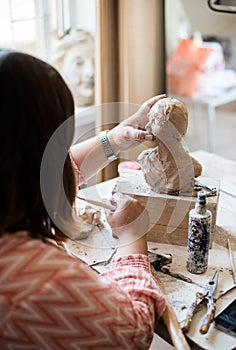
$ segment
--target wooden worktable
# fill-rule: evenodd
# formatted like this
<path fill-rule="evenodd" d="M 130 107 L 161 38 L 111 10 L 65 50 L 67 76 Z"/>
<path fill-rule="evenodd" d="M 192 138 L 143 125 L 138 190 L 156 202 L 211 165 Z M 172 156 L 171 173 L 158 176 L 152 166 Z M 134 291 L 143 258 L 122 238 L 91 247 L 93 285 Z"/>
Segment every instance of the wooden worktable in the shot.
<path fill-rule="evenodd" d="M 227 241 L 229 237 L 235 256 L 236 246 L 236 161 L 227 160 L 210 153 L 202 151 L 193 152 L 194 157 L 199 160 L 203 167 L 203 176 L 216 178 L 221 180 L 220 190 L 220 194 L 216 224 L 216 230 L 213 241 L 213 245 L 209 255 L 209 263 L 207 271 L 203 274 L 199 275 L 193 275 L 186 270 L 186 247 L 153 242 L 149 242 L 149 249 L 159 253 L 172 253 L 172 261 L 170 268 L 172 271 L 181 273 L 191 278 L 193 283 L 187 283 L 176 279 L 160 272 L 158 273 L 167 295 L 176 313 L 177 319 L 181 325 L 184 321 L 188 306 L 192 303 L 195 298 L 195 293 L 201 291 L 203 286 L 213 274 L 216 269 L 220 270 L 219 281 L 216 296 L 221 292 L 226 290 L 233 286 L 233 281 L 230 260 L 227 245 Z M 109 260 L 114 253 L 118 241 L 112 237 L 109 227 L 104 218 L 103 223 L 100 227 L 95 227 L 86 240 L 68 243 L 68 248 L 71 253 L 84 261 L 100 272 L 109 267 L 103 263 Z M 202 318 L 206 310 L 203 307 L 195 316 L 187 337 L 199 346 L 199 349 L 216 350 L 230 350 L 236 348 L 236 338 L 220 331 L 215 328 L 213 323 L 206 335 L 200 334 L 199 330 Z M 116 183 L 117 179 L 113 179 L 103 183 L 80 190 L 80 195 L 87 198 L 91 198 L 101 200 L 101 198 L 109 198 Z M 232 300 L 236 298 L 236 288 L 226 294 L 217 301 L 217 313 Z M 78 206 L 85 204 L 78 201 Z"/>

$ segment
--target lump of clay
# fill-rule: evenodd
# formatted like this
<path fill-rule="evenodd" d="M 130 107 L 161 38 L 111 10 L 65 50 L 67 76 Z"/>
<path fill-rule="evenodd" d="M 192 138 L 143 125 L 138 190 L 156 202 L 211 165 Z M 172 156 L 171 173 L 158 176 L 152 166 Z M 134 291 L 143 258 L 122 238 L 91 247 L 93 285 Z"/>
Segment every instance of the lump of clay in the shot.
<path fill-rule="evenodd" d="M 201 164 L 187 153 L 182 146 L 182 137 L 186 134 L 188 123 L 188 113 L 184 104 L 178 100 L 173 98 L 165 98 L 158 101 L 151 109 L 148 116 L 149 120 L 145 129 L 155 136 L 158 145 L 154 148 L 145 150 L 138 156 L 138 160 L 141 166 L 144 177 L 147 183 L 155 192 L 177 195 L 189 195 L 193 193 L 194 187 L 194 179 L 201 175 L 202 169 Z"/>

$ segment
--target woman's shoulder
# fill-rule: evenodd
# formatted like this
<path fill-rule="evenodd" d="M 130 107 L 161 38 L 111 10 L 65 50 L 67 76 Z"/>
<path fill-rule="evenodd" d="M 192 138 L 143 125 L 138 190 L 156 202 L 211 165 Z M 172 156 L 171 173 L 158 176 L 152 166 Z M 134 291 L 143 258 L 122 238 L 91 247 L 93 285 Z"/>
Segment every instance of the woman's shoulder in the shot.
<path fill-rule="evenodd" d="M 60 247 L 55 244 L 52 244 L 52 241 L 45 241 L 45 242 L 40 239 L 35 238 L 29 235 L 28 231 L 21 231 L 14 233 L 7 233 L 3 235 L 0 239 L 1 244 L 0 245 L 0 258 L 7 255 L 9 259 L 12 254 L 16 257 L 19 255 L 23 256 L 26 258 L 28 254 L 32 256 L 33 254 L 36 257 L 42 254 L 48 254 L 49 252 L 56 253 L 60 252 L 63 256 L 65 254 L 64 250 L 60 249 Z"/>
<path fill-rule="evenodd" d="M 26 232 L 21 231 L 13 234 L 4 234 L 0 239 L 0 267 L 1 271 L 5 271 L 9 280 L 14 278 L 16 279 L 20 276 L 21 281 L 29 279 L 34 280 L 38 279 L 39 283 L 43 283 L 47 280 L 58 279 L 62 278 L 62 274 L 72 275 L 78 273 L 78 270 L 86 268 L 86 265 L 81 260 L 73 258 L 67 253 L 63 247 L 58 246 L 50 241 L 45 242 L 40 239 L 33 238 Z"/>
<path fill-rule="evenodd" d="M 27 231 L 20 231 L 13 234 L 4 234 L 0 239 L 0 265 L 3 261 L 7 261 L 12 263 L 17 262 L 23 266 L 28 266 L 28 271 L 30 266 L 39 266 L 43 267 L 43 261 L 48 263 L 48 269 L 53 267 L 55 264 L 55 268 L 58 269 L 58 261 L 62 270 L 64 264 L 65 265 L 76 263 L 77 266 L 79 261 L 79 263 L 84 264 L 81 260 L 72 258 L 66 251 L 62 246 L 57 245 L 57 243 L 52 240 L 47 239 L 44 241 L 40 239 L 32 237 Z"/>
<path fill-rule="evenodd" d="M 0 293 L 10 297 L 10 299 L 22 300 L 42 289 L 47 285 L 51 285 L 56 284 L 65 279 L 75 281 L 80 275 L 85 275 L 89 279 L 96 279 L 97 275 L 93 276 L 87 267 L 83 262 L 68 255 L 66 251 L 48 242 L 44 243 L 42 240 L 31 238 L 25 231 L 13 234 L 5 234 L 0 239 L 0 266 L 1 274 Z"/>

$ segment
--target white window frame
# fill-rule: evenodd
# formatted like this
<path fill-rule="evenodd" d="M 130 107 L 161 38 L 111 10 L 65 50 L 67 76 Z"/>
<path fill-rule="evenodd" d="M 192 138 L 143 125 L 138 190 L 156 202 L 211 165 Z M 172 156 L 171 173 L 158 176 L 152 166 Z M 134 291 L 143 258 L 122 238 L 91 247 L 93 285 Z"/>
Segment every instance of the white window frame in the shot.
<path fill-rule="evenodd" d="M 37 49 L 34 54 L 39 57 L 45 60 L 49 60 L 52 49 L 51 39 L 50 10 L 50 0 L 33 0 L 35 5 L 35 16 L 28 18 L 13 18 L 14 0 L 8 0 L 10 19 L 10 25 L 12 36 L 11 45 L 14 49 L 14 36 L 13 27 L 14 23 L 18 22 L 22 22 L 30 20 L 35 20 L 36 31 L 37 45 Z M 76 3 L 72 0 L 56 0 L 57 33 L 59 38 L 63 36 L 69 30 L 71 26 L 70 14 L 73 13 L 73 9 Z"/>

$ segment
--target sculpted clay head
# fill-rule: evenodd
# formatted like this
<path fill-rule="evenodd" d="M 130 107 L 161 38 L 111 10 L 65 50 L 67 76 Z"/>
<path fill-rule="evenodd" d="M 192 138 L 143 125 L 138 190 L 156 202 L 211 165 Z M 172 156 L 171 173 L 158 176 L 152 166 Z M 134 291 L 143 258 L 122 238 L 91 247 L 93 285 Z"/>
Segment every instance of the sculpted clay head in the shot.
<path fill-rule="evenodd" d="M 165 137 L 170 137 L 175 138 L 180 140 L 185 134 L 187 130 L 188 124 L 188 112 L 184 104 L 178 100 L 173 98 L 165 98 L 160 100 L 154 105 L 149 113 L 149 121 L 146 126 L 145 129 L 151 133 L 158 138 L 161 138 L 162 135 L 165 135 Z"/>
<path fill-rule="evenodd" d="M 178 195 L 179 194 L 192 194 L 194 187 L 194 178 L 201 175 L 202 169 L 201 165 L 183 149 L 182 142 L 182 137 L 186 134 L 188 123 L 188 113 L 184 104 L 178 100 L 173 98 L 166 98 L 158 101 L 151 109 L 148 116 L 149 120 L 145 128 L 156 137 L 158 145 L 154 148 L 145 150 L 138 156 L 138 160 L 142 168 L 145 180 L 152 189 L 156 192 Z"/>
<path fill-rule="evenodd" d="M 52 64 L 61 74 L 67 83 L 73 95 L 75 101 L 75 105 L 85 106 L 94 104 L 94 40 L 91 34 L 81 29 L 72 30 L 59 41 L 52 58 Z"/>

